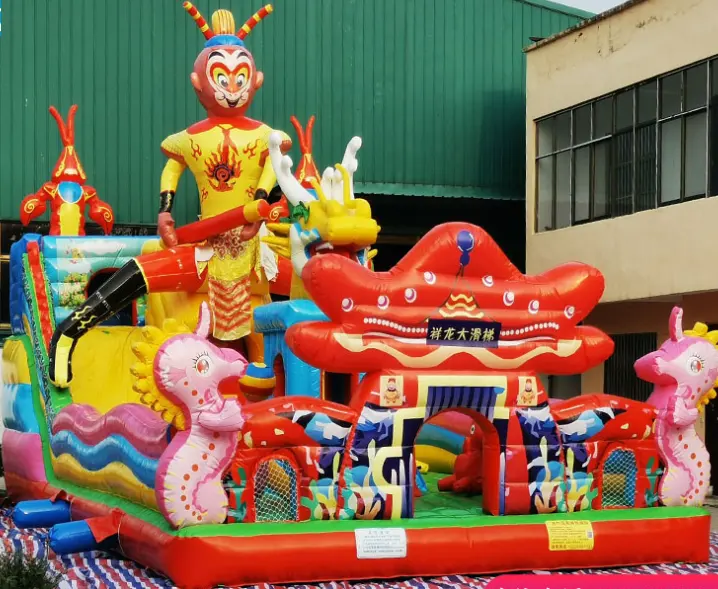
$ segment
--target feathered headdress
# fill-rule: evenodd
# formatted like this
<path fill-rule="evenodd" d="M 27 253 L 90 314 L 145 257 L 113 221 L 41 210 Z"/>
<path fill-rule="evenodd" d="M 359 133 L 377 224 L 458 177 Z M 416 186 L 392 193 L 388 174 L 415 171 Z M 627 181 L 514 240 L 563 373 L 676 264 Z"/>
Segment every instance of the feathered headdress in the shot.
<path fill-rule="evenodd" d="M 230 11 L 223 9 L 215 11 L 212 16 L 212 26 L 210 27 L 194 5 L 190 1 L 185 1 L 182 6 L 193 19 L 206 39 L 205 48 L 214 46 L 227 45 L 244 46 L 244 40 L 259 22 L 273 12 L 272 4 L 268 4 L 259 10 L 247 20 L 241 28 L 235 33 L 236 28 L 234 17 Z"/>

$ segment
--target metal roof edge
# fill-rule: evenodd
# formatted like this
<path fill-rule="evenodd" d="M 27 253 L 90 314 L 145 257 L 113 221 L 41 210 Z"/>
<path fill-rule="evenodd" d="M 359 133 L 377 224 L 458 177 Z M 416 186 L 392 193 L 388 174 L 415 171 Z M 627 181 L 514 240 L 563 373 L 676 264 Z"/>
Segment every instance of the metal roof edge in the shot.
<path fill-rule="evenodd" d="M 450 198 L 473 198 L 493 200 L 521 200 L 525 199 L 525 193 L 519 190 L 515 191 L 472 186 L 462 186 L 393 183 L 356 182 L 354 185 L 355 193 L 361 194 L 392 195 Z"/>
<path fill-rule="evenodd" d="M 578 17 L 584 19 L 588 19 L 597 15 L 591 12 L 575 8 L 558 2 L 554 2 L 550 0 L 513 0 L 513 1 L 538 7 L 543 8 L 569 16 Z"/>
<path fill-rule="evenodd" d="M 594 15 L 586 20 L 582 21 L 571 27 L 528 46 L 523 49 L 525 54 L 566 36 L 609 18 L 647 0 L 628 0 L 623 3 L 613 8 L 598 14 Z M 527 0 L 526 1 L 535 2 L 538 0 Z"/>

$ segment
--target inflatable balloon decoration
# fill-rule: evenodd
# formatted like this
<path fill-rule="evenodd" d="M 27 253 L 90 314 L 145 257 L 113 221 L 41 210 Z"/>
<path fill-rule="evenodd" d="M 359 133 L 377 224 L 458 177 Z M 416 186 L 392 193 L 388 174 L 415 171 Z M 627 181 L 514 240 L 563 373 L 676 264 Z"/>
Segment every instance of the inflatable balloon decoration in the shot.
<path fill-rule="evenodd" d="M 251 288 L 262 280 L 263 266 L 262 246 L 276 260 L 266 245 L 260 244 L 260 222 L 269 214 L 265 198 L 277 181 L 268 156 L 268 139 L 273 130 L 265 124 L 246 117 L 246 111 L 264 80 L 244 42 L 251 29 L 273 10 L 269 5 L 257 12 L 237 31 L 232 13 L 222 8 L 213 14 L 211 28 L 191 2 L 184 2 L 184 7 L 205 37 L 205 46 L 196 59 L 190 80 L 201 103 L 208 113 L 208 118 L 166 138 L 161 147 L 168 160 L 162 173 L 158 228 L 166 249 L 142 255 L 130 261 L 89 297 L 85 303 L 57 328 L 50 346 L 50 377 L 57 386 L 66 387 L 72 378 L 71 355 L 78 339 L 89 330 L 143 294 L 176 291 L 195 292 L 208 282 L 209 301 L 213 314 L 213 336 L 219 340 L 234 341 L 249 335 L 251 330 Z M 224 221 L 214 226 L 215 233 L 196 227 L 190 232 L 176 231 L 171 213 L 180 177 L 188 167 L 199 188 L 202 223 L 211 223 L 216 216 L 225 215 Z M 283 150 L 292 146 L 288 136 L 281 134 Z"/>
<path fill-rule="evenodd" d="M 181 334 L 171 338 L 163 344 L 155 358 L 154 368 L 156 381 L 164 394 L 182 408 L 189 427 L 176 435 L 160 459 L 156 476 L 155 490 L 158 507 L 172 525 L 178 528 L 199 524 L 224 523 L 227 513 L 228 499 L 222 485 L 222 477 L 233 458 L 238 442 L 237 433 L 245 423 L 240 404 L 236 399 L 226 399 L 217 391 L 221 381 L 231 378 L 239 379 L 246 370 L 247 362 L 237 351 L 218 348 L 207 340 L 210 330 L 210 312 L 207 304 L 202 304 L 200 318 L 194 334 Z"/>
<path fill-rule="evenodd" d="M 717 396 L 713 387 L 718 384 L 718 331 L 708 331 L 706 324 L 696 323 L 694 330 L 682 332 L 682 309 L 675 307 L 671 314 L 669 325 L 670 338 L 663 343 L 659 350 L 640 358 L 634 365 L 637 374 L 641 379 L 655 384 L 654 391 L 648 401 L 658 409 L 658 416 L 655 423 L 655 435 L 661 459 L 665 466 L 658 488 L 658 495 L 662 504 L 667 506 L 702 505 L 710 483 L 710 458 L 705 445 L 695 430 L 695 424 L 700 412 L 709 401 Z"/>
<path fill-rule="evenodd" d="M 475 244 L 474 236 L 469 231 L 461 231 L 457 237 L 457 246 L 461 253 L 459 261 L 460 267 L 459 275 L 463 276 L 466 267 L 470 261 L 470 256 Z"/>
<path fill-rule="evenodd" d="M 74 105 L 70 108 L 66 124 L 55 107 L 51 105 L 49 112 L 57 122 L 63 146 L 62 152 L 54 168 L 51 181 L 47 182 L 34 194 L 28 195 L 21 203 L 20 221 L 25 225 L 45 214 L 49 202 L 51 212 L 50 223 L 50 236 L 85 236 L 85 209 L 89 205 L 89 217 L 101 227 L 106 235 L 113 229 L 114 220 L 113 211 L 108 204 L 99 199 L 95 188 L 86 184 L 87 178 L 75 149 L 75 118 L 78 106 Z"/>

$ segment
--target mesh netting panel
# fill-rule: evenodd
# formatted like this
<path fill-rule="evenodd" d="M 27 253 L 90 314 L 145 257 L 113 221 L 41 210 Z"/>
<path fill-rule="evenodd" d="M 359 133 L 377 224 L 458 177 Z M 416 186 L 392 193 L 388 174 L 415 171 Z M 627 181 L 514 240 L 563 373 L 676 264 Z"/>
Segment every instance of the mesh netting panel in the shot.
<path fill-rule="evenodd" d="M 256 522 L 271 522 L 294 521 L 298 520 L 298 508 L 296 472 L 288 460 L 280 459 L 271 459 L 263 462 L 258 467 L 254 477 L 254 490 L 256 517 Z"/>
<path fill-rule="evenodd" d="M 637 471 L 636 461 L 633 452 L 626 450 L 613 450 L 603 465 L 602 507 L 634 507 L 635 502 Z"/>

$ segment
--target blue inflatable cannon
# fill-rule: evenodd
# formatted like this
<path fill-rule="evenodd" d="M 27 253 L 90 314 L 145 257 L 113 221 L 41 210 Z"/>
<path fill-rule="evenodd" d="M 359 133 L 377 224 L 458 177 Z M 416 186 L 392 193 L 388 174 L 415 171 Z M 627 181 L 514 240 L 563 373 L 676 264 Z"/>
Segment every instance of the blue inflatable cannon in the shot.
<path fill-rule="evenodd" d="M 71 521 L 71 504 L 64 500 L 35 500 L 19 502 L 12 512 L 12 520 L 18 528 L 49 528 L 49 546 L 56 554 L 60 555 L 102 549 L 110 549 L 117 545 L 117 534 L 111 532 L 98 541 L 91 527 L 90 522 L 103 520 L 112 525 L 106 529 L 113 530 L 115 526 L 112 515 L 85 520 Z"/>
<path fill-rule="evenodd" d="M 49 528 L 55 525 L 71 521 L 71 514 L 70 503 L 64 500 L 34 500 L 19 502 L 12 512 L 12 518 L 15 525 L 20 529 L 33 528 Z"/>
<path fill-rule="evenodd" d="M 54 525 L 49 532 L 49 543 L 50 547 L 56 554 L 60 555 L 97 550 L 108 550 L 118 546 L 117 534 L 111 535 L 101 541 L 97 540 L 89 524 L 89 520 L 79 520 Z"/>

